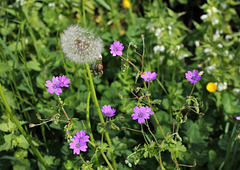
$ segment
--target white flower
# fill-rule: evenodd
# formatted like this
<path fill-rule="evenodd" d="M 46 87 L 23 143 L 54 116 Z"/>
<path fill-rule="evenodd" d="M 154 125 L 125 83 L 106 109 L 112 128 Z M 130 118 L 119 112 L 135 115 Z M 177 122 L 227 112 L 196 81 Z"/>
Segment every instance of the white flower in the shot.
<path fill-rule="evenodd" d="M 233 55 L 229 54 L 231 55 L 228 56 L 231 61 L 233 59 Z"/>
<path fill-rule="evenodd" d="M 227 82 L 223 82 L 225 83 L 217 83 L 218 89 L 220 91 L 227 89 Z"/>
<path fill-rule="evenodd" d="M 157 28 L 155 32 L 155 36 L 157 37 L 161 35 L 161 32 L 165 29 L 163 28 Z"/>
<path fill-rule="evenodd" d="M 55 3 L 49 3 L 48 6 L 51 7 L 55 7 Z"/>
<path fill-rule="evenodd" d="M 219 37 L 220 39 L 220 35 L 218 29 L 213 36 L 213 40 L 216 41 Z"/>
<path fill-rule="evenodd" d="M 165 48 L 162 44 L 161 46 L 157 45 L 156 47 L 155 45 L 153 49 L 154 53 L 155 55 L 158 51 L 162 52 L 166 49 Z"/>
<path fill-rule="evenodd" d="M 147 29 L 151 32 L 155 31 L 154 30 L 154 26 L 152 24 L 148 23 L 146 27 L 146 29 Z"/>
<path fill-rule="evenodd" d="M 22 6 L 25 4 L 25 0 L 16 0 L 16 7 L 19 7 L 19 5 Z"/>
<path fill-rule="evenodd" d="M 232 90 L 236 93 L 239 93 L 240 91 L 240 89 L 236 88 L 235 88 Z"/>
<path fill-rule="evenodd" d="M 223 46 L 220 42 L 218 45 L 219 48 L 222 48 Z"/>
<path fill-rule="evenodd" d="M 182 53 L 184 54 L 179 54 L 178 57 L 179 61 L 180 60 L 189 56 L 190 55 L 186 54 Z"/>
<path fill-rule="evenodd" d="M 226 57 L 229 53 L 229 51 L 227 49 L 225 52 Z"/>
<path fill-rule="evenodd" d="M 204 51 L 204 53 L 210 53 L 212 50 L 213 49 L 205 48 Z"/>
<path fill-rule="evenodd" d="M 196 41 L 195 42 L 196 47 L 198 47 L 200 44 L 198 40 Z"/>
<path fill-rule="evenodd" d="M 225 38 L 227 40 L 229 40 L 233 37 L 230 35 L 226 35 Z"/>
<path fill-rule="evenodd" d="M 213 65 L 205 67 L 205 69 L 209 75 L 211 72 L 211 70 L 215 69 L 216 64 L 214 63 Z"/>
<path fill-rule="evenodd" d="M 209 15 L 205 14 L 200 17 L 202 20 L 205 20 L 209 17 L 207 16 Z"/>
<path fill-rule="evenodd" d="M 91 32 L 85 29 L 80 27 L 77 25 L 72 25 L 67 28 L 62 35 L 60 40 L 61 42 L 61 46 L 63 53 L 65 53 L 68 59 L 74 62 L 79 63 L 84 63 L 93 62 L 98 59 L 100 54 L 101 54 L 103 46 L 103 43 L 101 39 L 97 36 Z"/>
<path fill-rule="evenodd" d="M 219 23 L 219 21 L 216 17 L 212 17 L 211 21 L 213 26 L 214 25 L 215 25 Z"/>

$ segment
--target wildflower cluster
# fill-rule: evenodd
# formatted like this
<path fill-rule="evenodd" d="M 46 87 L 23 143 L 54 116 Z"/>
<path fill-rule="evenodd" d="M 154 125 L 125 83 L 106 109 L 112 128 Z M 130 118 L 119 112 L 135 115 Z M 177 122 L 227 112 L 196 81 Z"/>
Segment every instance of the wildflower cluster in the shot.
<path fill-rule="evenodd" d="M 48 92 L 52 94 L 54 93 L 58 95 L 61 93 L 62 93 L 62 89 L 59 87 L 69 87 L 70 79 L 67 78 L 66 75 L 64 75 L 57 77 L 53 76 L 52 81 L 48 80 L 46 82 L 45 86 L 48 87 Z"/>
<path fill-rule="evenodd" d="M 73 154 L 80 154 L 80 151 L 86 152 L 87 148 L 88 148 L 87 143 L 89 140 L 89 136 L 85 134 L 85 131 L 81 130 L 81 131 L 76 133 L 76 137 L 75 135 L 74 138 L 73 138 L 71 143 L 68 145 L 70 145 L 70 149 L 73 149 Z"/>

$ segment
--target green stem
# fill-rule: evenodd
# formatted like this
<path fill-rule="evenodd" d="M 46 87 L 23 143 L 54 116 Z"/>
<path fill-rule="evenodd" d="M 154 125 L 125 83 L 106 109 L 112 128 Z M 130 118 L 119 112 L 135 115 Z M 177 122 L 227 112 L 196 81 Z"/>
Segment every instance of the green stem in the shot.
<path fill-rule="evenodd" d="M 141 126 L 141 132 L 144 138 L 144 139 L 148 146 L 149 146 L 149 144 L 145 136 L 145 134 L 143 130 L 142 123 Z"/>
<path fill-rule="evenodd" d="M 90 116 L 89 112 L 90 98 L 91 94 L 89 91 L 87 99 L 86 112 L 86 118 L 89 134 L 90 132 L 90 138 L 91 142 L 95 145 L 95 140 L 94 142 L 93 134 L 91 128 Z M 99 163 L 97 155 L 95 153 L 95 157 L 94 155 L 97 165 L 99 164 Z"/>
<path fill-rule="evenodd" d="M 161 82 L 157 79 L 156 79 L 161 88 L 162 88 L 167 96 L 170 95 L 168 93 Z"/>
<path fill-rule="evenodd" d="M 101 123 L 104 124 L 105 124 L 104 118 L 103 118 L 101 110 L 96 96 L 95 88 L 94 86 L 92 77 L 89 66 L 90 65 L 86 64 L 86 70 L 88 75 L 90 87 L 91 95 L 93 101 L 96 107 L 99 118 Z M 110 147 L 112 151 L 111 152 L 112 161 L 114 169 L 118 169 L 117 168 L 116 162 L 113 150 L 113 147 L 107 130 L 105 130 L 105 137 L 109 146 Z"/>
<path fill-rule="evenodd" d="M 47 170 L 49 169 L 47 162 L 46 162 L 39 151 L 32 142 L 29 136 L 25 131 L 18 120 L 12 112 L 12 111 L 8 104 L 4 94 L 3 89 L 0 83 L 0 93 L 2 100 L 9 115 L 12 120 L 18 128 L 19 130 L 25 138 L 31 147 L 33 152 L 35 155 L 44 166 Z"/>
<path fill-rule="evenodd" d="M 166 137 L 164 132 L 155 114 L 153 114 L 155 120 L 158 125 L 159 128 L 162 134 L 166 141 Z M 152 108 L 150 98 L 151 97 L 147 96 L 147 100 L 150 107 L 151 108 Z M 146 92 L 148 92 L 148 91 L 145 81 L 143 81 Z"/>
<path fill-rule="evenodd" d="M 148 121 L 146 119 L 146 125 L 148 129 L 149 133 L 150 132 L 154 139 L 157 144 L 158 144 L 158 142 L 155 136 L 152 132 L 148 124 Z"/>
<path fill-rule="evenodd" d="M 106 162 L 111 169 L 112 170 L 113 170 L 113 168 L 107 158 L 105 154 L 100 150 L 101 153 Z"/>
<path fill-rule="evenodd" d="M 141 73 L 141 71 L 130 61 L 128 60 L 130 59 L 125 59 L 124 57 L 120 56 L 118 57 L 120 57 L 127 62 L 133 66 L 139 73 L 140 75 Z"/>
<path fill-rule="evenodd" d="M 159 151 L 159 159 L 161 170 L 165 170 L 165 169 L 162 164 L 161 153 L 161 151 Z"/>

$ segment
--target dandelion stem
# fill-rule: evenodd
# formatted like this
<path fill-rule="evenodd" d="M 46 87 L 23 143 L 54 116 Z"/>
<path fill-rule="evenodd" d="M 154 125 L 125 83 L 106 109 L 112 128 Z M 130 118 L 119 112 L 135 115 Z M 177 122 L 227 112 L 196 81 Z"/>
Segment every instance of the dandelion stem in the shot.
<path fill-rule="evenodd" d="M 92 132 L 91 127 L 90 117 L 89 112 L 89 108 L 90 100 L 91 92 L 88 93 L 86 108 L 86 118 L 89 134 L 90 132 L 90 138 L 91 142 L 95 145 L 95 143 Z M 94 155 L 97 165 L 99 164 L 99 163 L 97 155 L 96 154 Z"/>
<path fill-rule="evenodd" d="M 94 103 L 96 107 L 99 118 L 101 123 L 104 124 L 105 124 L 104 118 L 103 118 L 101 110 L 97 99 L 95 90 L 92 77 L 89 66 L 90 65 L 86 64 L 86 70 L 88 75 L 90 88 L 91 96 Z M 113 150 L 113 147 L 107 130 L 103 131 L 105 132 L 105 137 L 110 148 Z M 114 169 L 117 169 L 116 161 L 115 158 L 114 153 L 112 150 L 111 153 L 112 161 Z"/>

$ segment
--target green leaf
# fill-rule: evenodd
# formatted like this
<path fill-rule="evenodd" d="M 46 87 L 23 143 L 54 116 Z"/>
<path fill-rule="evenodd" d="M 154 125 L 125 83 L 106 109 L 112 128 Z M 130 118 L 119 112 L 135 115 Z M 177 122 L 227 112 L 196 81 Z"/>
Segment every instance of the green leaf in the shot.
<path fill-rule="evenodd" d="M 19 142 L 18 146 L 24 149 L 28 149 L 29 148 L 29 144 L 23 135 L 20 135 L 18 138 Z"/>
<path fill-rule="evenodd" d="M 58 20 L 58 14 L 55 9 L 55 8 L 50 7 L 46 6 L 44 6 L 42 12 L 43 16 L 43 20 L 48 24 L 51 26 Z"/>
<path fill-rule="evenodd" d="M 12 138 L 13 134 L 10 134 L 6 135 L 5 133 L 4 138 L 5 143 L 4 144 L 0 146 L 0 151 L 6 150 L 7 151 L 12 147 L 11 142 L 12 144 Z"/>
<path fill-rule="evenodd" d="M 210 150 L 209 153 L 209 162 L 213 162 L 216 158 L 217 157 L 217 153 L 213 150 Z"/>
<path fill-rule="evenodd" d="M 161 105 L 161 100 L 157 99 L 154 100 L 150 102 L 153 104 L 156 104 Z"/>
<path fill-rule="evenodd" d="M 41 71 L 40 64 L 38 61 L 29 61 L 28 63 L 27 61 L 27 66 L 30 70 Z"/>
<path fill-rule="evenodd" d="M 0 73 L 4 73 L 8 71 L 11 71 L 13 69 L 6 63 L 0 63 Z"/>
<path fill-rule="evenodd" d="M 106 9 L 110 11 L 111 9 L 111 7 L 103 0 L 96 0 L 96 2 L 97 2 L 101 5 Z"/>
<path fill-rule="evenodd" d="M 27 159 L 25 159 L 21 161 L 14 162 L 13 170 L 25 170 L 30 168 L 30 161 Z"/>
<path fill-rule="evenodd" d="M 237 103 L 237 99 L 236 98 L 233 94 L 228 92 L 224 92 L 222 101 L 223 107 L 225 112 L 229 114 L 233 114 L 239 111 L 240 109 L 240 105 L 235 104 Z"/>
<path fill-rule="evenodd" d="M 4 132 L 8 132 L 10 130 L 7 124 L 8 123 L 2 122 L 0 125 L 0 130 Z"/>

